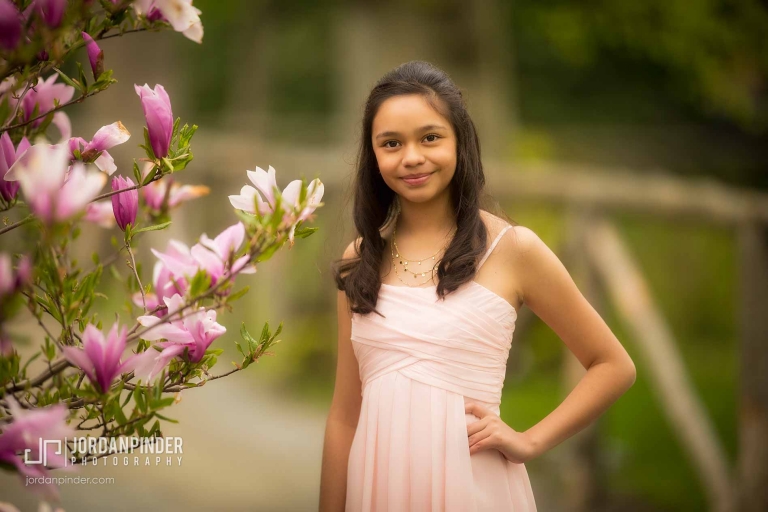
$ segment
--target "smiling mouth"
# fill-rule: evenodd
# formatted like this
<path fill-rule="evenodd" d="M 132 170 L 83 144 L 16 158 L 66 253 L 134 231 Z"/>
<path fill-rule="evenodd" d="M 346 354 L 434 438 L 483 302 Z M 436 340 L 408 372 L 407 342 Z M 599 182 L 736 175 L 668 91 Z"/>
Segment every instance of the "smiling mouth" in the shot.
<path fill-rule="evenodd" d="M 424 173 L 416 175 L 405 176 L 401 178 L 405 183 L 411 186 L 419 186 L 425 184 L 433 173 Z"/>

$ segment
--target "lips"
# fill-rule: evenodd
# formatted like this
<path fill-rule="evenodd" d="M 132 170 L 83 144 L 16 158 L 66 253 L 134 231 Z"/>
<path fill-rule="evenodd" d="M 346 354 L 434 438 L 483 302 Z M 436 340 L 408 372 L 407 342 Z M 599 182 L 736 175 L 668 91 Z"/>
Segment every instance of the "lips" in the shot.
<path fill-rule="evenodd" d="M 412 186 L 416 186 L 421 185 L 427 182 L 429 178 L 433 173 L 421 173 L 402 177 L 401 179 L 407 184 Z"/>

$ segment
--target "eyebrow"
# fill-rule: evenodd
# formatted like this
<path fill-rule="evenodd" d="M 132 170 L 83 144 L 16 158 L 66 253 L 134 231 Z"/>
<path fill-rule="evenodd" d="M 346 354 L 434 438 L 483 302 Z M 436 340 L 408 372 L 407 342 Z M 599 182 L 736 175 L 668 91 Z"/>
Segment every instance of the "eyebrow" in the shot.
<path fill-rule="evenodd" d="M 416 130 L 418 132 L 428 131 L 430 130 L 441 129 L 445 130 L 446 128 L 441 125 L 426 125 Z M 398 136 L 401 133 L 393 131 L 385 131 L 387 132 L 382 132 L 375 136 L 375 139 L 378 139 L 384 137 Z"/>

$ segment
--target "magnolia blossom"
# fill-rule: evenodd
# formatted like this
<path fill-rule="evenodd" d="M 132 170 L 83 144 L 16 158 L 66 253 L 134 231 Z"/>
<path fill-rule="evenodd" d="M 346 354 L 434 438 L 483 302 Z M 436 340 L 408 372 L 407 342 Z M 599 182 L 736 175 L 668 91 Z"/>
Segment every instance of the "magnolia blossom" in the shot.
<path fill-rule="evenodd" d="M 149 134 L 150 144 L 156 157 L 161 158 L 168 156 L 173 129 L 174 121 L 171 106 L 170 98 L 162 85 L 156 85 L 153 91 L 147 84 L 143 86 L 134 85 L 136 93 L 140 96 Z"/>
<path fill-rule="evenodd" d="M 103 61 L 104 57 L 104 53 L 90 35 L 85 32 L 82 32 L 82 36 L 86 44 L 86 48 L 94 79 L 94 80 L 98 80 L 99 77 L 104 70 Z"/>
<path fill-rule="evenodd" d="M 87 205 L 84 220 L 98 225 L 104 228 L 112 228 L 116 223 L 111 200 L 103 200 L 101 201 L 92 202 Z"/>
<path fill-rule="evenodd" d="M 83 349 L 63 345 L 62 348 L 65 358 L 73 364 L 85 372 L 91 382 L 100 392 L 105 393 L 109 390 L 114 379 L 122 373 L 127 373 L 134 370 L 139 366 L 145 365 L 154 354 L 146 352 L 132 355 L 121 363 L 120 359 L 126 347 L 126 328 L 118 329 L 118 323 L 114 323 L 106 339 L 99 329 L 89 323 L 82 335 Z"/>
<path fill-rule="evenodd" d="M 29 148 L 13 165 L 4 178 L 18 181 L 32 212 L 48 224 L 68 219 L 81 212 L 103 187 L 106 180 L 104 173 L 87 171 L 82 163 L 76 162 L 68 173 L 69 153 L 67 146 L 59 145 L 38 144 Z"/>
<path fill-rule="evenodd" d="M 24 136 L 15 149 L 8 132 L 4 132 L 0 138 L 0 195 L 5 201 L 9 202 L 15 199 L 19 186 L 18 182 L 12 181 L 5 181 L 6 174 L 16 161 L 30 146 L 28 139 Z"/>
<path fill-rule="evenodd" d="M 211 285 L 215 285 L 222 277 L 237 273 L 254 273 L 257 269 L 247 263 L 251 257 L 247 254 L 233 261 L 230 269 L 230 261 L 243 243 L 245 235 L 245 229 L 242 223 L 238 223 L 226 229 L 212 240 L 205 234 L 201 235 L 199 242 L 190 249 L 183 243 L 172 240 L 169 244 L 169 251 L 163 254 L 152 248 L 153 253 L 162 262 L 174 278 L 190 279 L 200 270 L 206 271 L 211 280 Z"/>
<path fill-rule="evenodd" d="M 170 209 L 182 203 L 208 194 L 211 190 L 206 186 L 182 185 L 175 181 L 170 177 L 164 177 L 163 179 L 153 182 L 141 188 L 142 194 L 146 204 L 149 208 L 157 212 L 162 212 L 167 193 L 168 198 L 167 208 Z"/>
<path fill-rule="evenodd" d="M 200 10 L 192 6 L 192 0 L 136 0 L 133 5 L 135 10 L 140 14 L 144 15 L 151 21 L 161 19 L 170 23 L 176 32 L 181 32 L 188 38 L 198 43 L 202 43 L 203 31 L 202 24 L 199 17 L 201 13 Z"/>
<path fill-rule="evenodd" d="M 14 353 L 13 345 L 9 336 L 1 330 L 0 331 L 0 357 L 9 357 Z"/>
<path fill-rule="evenodd" d="M 276 174 L 275 170 L 271 165 L 266 172 L 257 166 L 255 171 L 246 170 L 248 177 L 256 188 L 246 185 L 241 190 L 240 195 L 229 195 L 230 203 L 235 207 L 255 215 L 257 207 L 260 214 L 272 212 L 274 208 L 276 194 L 280 192 L 276 182 Z M 264 197 L 264 199 L 257 193 L 260 192 Z"/>
<path fill-rule="evenodd" d="M 71 100 L 74 94 L 75 88 L 68 85 L 56 82 L 59 75 L 55 73 L 46 80 L 39 78 L 37 85 L 27 91 L 22 100 L 23 118 L 25 122 L 30 120 L 36 104 L 39 109 L 39 115 L 47 113 L 55 107 L 54 100 L 57 100 L 59 104 L 63 104 Z M 43 121 L 44 117 L 41 117 L 32 123 L 33 128 L 39 126 Z M 15 107 L 18 101 L 11 96 L 11 105 Z M 62 111 L 61 115 L 66 115 Z M 58 119 L 63 119 L 60 115 Z"/>
<path fill-rule="evenodd" d="M 275 169 L 270 165 L 267 172 L 257 166 L 255 171 L 247 171 L 247 175 L 255 187 L 248 185 L 243 186 L 239 195 L 230 195 L 229 199 L 233 207 L 255 214 L 257 210 L 261 214 L 273 212 L 277 202 L 278 193 L 281 199 L 281 207 L 284 211 L 282 222 L 285 228 L 290 226 L 289 241 L 293 245 L 295 229 L 298 223 L 308 219 L 319 205 L 324 193 L 324 186 L 318 178 L 314 180 L 307 186 L 306 205 L 302 208 L 299 200 L 302 186 L 301 180 L 295 180 L 289 183 L 281 194 L 277 185 Z"/>
<path fill-rule="evenodd" d="M 12 267 L 11 255 L 4 252 L 0 254 L 0 301 L 6 296 L 11 295 L 31 281 L 32 271 L 32 266 L 29 258 L 25 256 L 21 258 L 15 272 Z"/>
<path fill-rule="evenodd" d="M 167 309 L 164 305 L 163 299 L 171 297 L 176 294 L 184 295 L 188 287 L 187 281 L 182 277 L 174 277 L 165 265 L 161 261 L 156 261 L 153 271 L 153 286 L 154 292 L 146 293 L 143 298 L 140 292 L 136 292 L 132 297 L 133 303 L 140 307 L 144 307 L 144 300 L 148 310 L 154 310 L 160 306 L 164 306 L 155 313 L 158 317 L 166 316 Z M 169 248 L 174 242 L 169 243 Z M 174 250 L 170 249 L 167 252 Z"/>
<path fill-rule="evenodd" d="M 67 6 L 67 0 L 35 0 L 34 2 L 35 8 L 39 15 L 48 26 L 52 28 L 56 28 L 60 25 Z"/>
<path fill-rule="evenodd" d="M 138 317 L 137 321 L 145 327 L 156 326 L 141 335 L 143 339 L 150 341 L 168 340 L 157 345 L 163 349 L 156 363 L 167 363 L 171 358 L 183 354 L 185 348 L 189 350 L 189 357 L 191 362 L 199 362 L 212 342 L 226 332 L 226 328 L 216 322 L 216 310 L 206 311 L 204 307 L 200 307 L 197 311 L 191 313 L 185 312 L 182 319 L 163 323 L 155 326 L 161 322 L 160 318 L 151 315 Z M 184 307 L 184 299 L 176 293 L 173 297 L 164 299 L 170 315 Z"/>
<path fill-rule="evenodd" d="M 14 421 L 4 426 L 0 439 L 0 461 L 13 465 L 23 477 L 49 477 L 48 467 L 70 470 L 75 470 L 75 466 L 65 464 L 65 455 L 63 449 L 57 454 L 57 445 L 50 443 L 41 443 L 41 440 L 61 440 L 74 437 L 77 431 L 66 423 L 69 410 L 64 404 L 56 404 L 48 407 L 25 410 L 18 404 L 12 395 L 8 394 L 4 397 Z M 58 491 L 54 484 L 36 488 L 41 489 L 50 496 L 57 499 Z M 31 461 L 39 461 L 43 459 L 40 446 L 44 447 L 47 465 L 39 464 L 25 464 L 24 457 Z"/>
<path fill-rule="evenodd" d="M 282 198 L 285 203 L 291 205 L 293 208 L 288 208 L 283 217 L 283 224 L 290 227 L 288 239 L 292 247 L 294 240 L 295 229 L 299 223 L 307 220 L 319 205 L 324 193 L 324 186 L 322 182 L 316 178 L 307 187 L 306 205 L 299 211 L 301 205 L 299 200 L 301 188 L 301 182 L 294 181 L 289 184 L 283 192 Z"/>
<path fill-rule="evenodd" d="M 113 157 L 106 150 L 125 142 L 130 138 L 131 134 L 119 120 L 117 122 L 101 127 L 94 135 L 90 142 L 80 137 L 69 138 L 68 144 L 70 151 L 70 158 L 75 159 L 75 151 L 80 151 L 81 155 L 79 158 L 86 162 L 92 161 L 100 169 L 110 175 L 114 173 L 116 169 Z M 99 155 L 94 161 L 93 159 L 98 154 Z"/>
<path fill-rule="evenodd" d="M 20 14 L 14 3 L 10 0 L 0 0 L 0 46 L 6 50 L 14 50 L 17 46 L 21 37 L 22 22 Z"/>
<path fill-rule="evenodd" d="M 128 224 L 135 225 L 135 223 L 138 207 L 138 192 L 136 188 L 127 191 L 112 195 L 111 199 L 113 210 L 117 223 L 121 230 L 125 231 Z M 112 179 L 112 190 L 116 191 L 136 186 L 131 179 L 117 176 Z"/>

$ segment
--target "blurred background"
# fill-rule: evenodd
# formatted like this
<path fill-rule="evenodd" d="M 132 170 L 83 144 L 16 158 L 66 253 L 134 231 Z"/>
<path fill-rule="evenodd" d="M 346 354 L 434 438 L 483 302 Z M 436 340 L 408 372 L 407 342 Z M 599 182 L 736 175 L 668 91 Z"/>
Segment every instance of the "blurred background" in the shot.
<path fill-rule="evenodd" d="M 633 388 L 590 428 L 527 464 L 539 511 L 685 511 L 728 510 L 728 503 L 739 502 L 738 510 L 762 510 L 768 487 L 768 168 L 768 2 L 757 0 L 521 0 L 277 1 L 255 0 L 194 0 L 206 31 L 201 47 L 174 32 L 132 34 L 104 41 L 101 46 L 118 82 L 107 91 L 69 109 L 76 135 L 89 139 L 100 126 L 120 120 L 133 135 L 129 142 L 111 150 L 121 174 L 129 176 L 145 122 L 133 84 L 165 85 L 176 116 L 200 126 L 191 146 L 196 157 L 178 181 L 209 186 L 212 193 L 176 209 L 170 230 L 146 235 L 140 254 L 147 277 L 154 261 L 148 247 L 164 248 L 168 237 L 192 244 L 203 231 L 212 236 L 237 221 L 227 198 L 247 182 L 245 169 L 276 167 L 280 187 L 301 176 L 325 182 L 324 206 L 316 211 L 318 232 L 260 266 L 257 274 L 240 279 L 252 289 L 233 311 L 219 318 L 229 331 L 213 345 L 226 349 L 213 373 L 224 373 L 238 356 L 234 344 L 241 321 L 254 333 L 265 323 L 286 323 L 273 354 L 249 369 L 183 394 L 183 401 L 167 413 L 182 423 L 166 425 L 163 434 L 185 439 L 182 467 L 88 467 L 80 475 L 116 478 L 112 486 L 61 486 L 65 510 L 317 510 L 325 422 L 333 391 L 337 347 L 334 285 L 329 267 L 355 235 L 351 214 L 351 186 L 363 104 L 371 87 L 384 72 L 410 59 L 427 60 L 446 70 L 464 92 L 481 139 L 489 191 L 509 218 L 532 229 L 558 254 L 579 286 L 632 356 L 639 375 Z M 527 430 L 557 406 L 585 372 L 551 329 L 523 307 L 516 330 L 501 404 L 502 418 L 515 430 Z M 109 252 L 111 233 L 89 225 L 79 241 L 82 257 Z M 36 503 L 13 475 L 0 474 L 2 497 L 27 511 Z M 116 292 L 102 303 L 102 317 L 126 316 L 118 281 L 104 280 Z"/>

